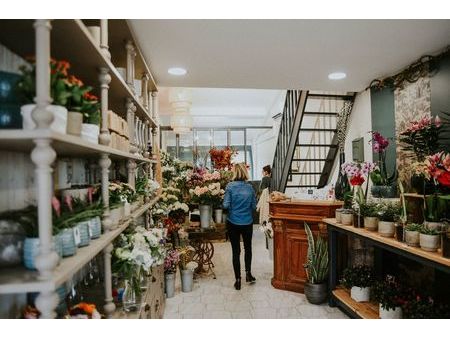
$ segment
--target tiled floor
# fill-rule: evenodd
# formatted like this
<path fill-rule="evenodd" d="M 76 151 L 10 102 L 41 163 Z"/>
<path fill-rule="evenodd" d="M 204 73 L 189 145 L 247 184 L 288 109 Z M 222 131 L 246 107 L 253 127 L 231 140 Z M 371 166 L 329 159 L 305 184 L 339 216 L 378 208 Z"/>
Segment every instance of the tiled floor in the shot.
<path fill-rule="evenodd" d="M 166 300 L 165 319 L 206 318 L 210 319 L 231 318 L 242 318 L 246 319 L 259 318 L 349 318 L 337 308 L 331 308 L 326 305 L 312 305 L 307 302 L 304 295 L 292 292 L 279 290 L 272 287 L 270 281 L 272 276 L 273 268 L 266 249 L 264 235 L 255 228 L 253 242 L 253 265 L 252 272 L 258 281 L 252 285 L 243 285 L 241 290 L 237 291 L 233 288 L 234 278 L 231 261 L 231 247 L 229 242 L 215 244 L 215 254 L 213 259 L 217 280 L 210 277 L 203 277 L 194 282 L 194 290 L 188 294 L 180 291 L 180 277 L 177 273 L 177 289 L 175 297 Z M 241 261 L 243 265 L 243 251 Z"/>

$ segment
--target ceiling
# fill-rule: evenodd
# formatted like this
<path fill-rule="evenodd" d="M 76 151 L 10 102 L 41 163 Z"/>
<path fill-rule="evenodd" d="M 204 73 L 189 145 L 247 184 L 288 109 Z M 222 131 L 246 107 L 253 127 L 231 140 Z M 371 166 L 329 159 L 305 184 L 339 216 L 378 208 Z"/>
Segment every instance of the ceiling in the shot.
<path fill-rule="evenodd" d="M 139 43 L 159 86 L 178 87 L 287 89 L 331 90 L 360 91 L 367 87 L 372 79 L 391 74 L 400 70 L 414 61 L 424 54 L 438 51 L 450 43 L 450 20 L 131 20 L 131 24 Z M 168 68 L 176 66 L 187 68 L 187 76 L 177 77 L 167 73 Z M 326 75 L 336 71 L 347 72 L 347 78 L 340 81 L 329 81 Z"/>
<path fill-rule="evenodd" d="M 193 118 L 193 125 L 197 127 L 231 127 L 272 125 L 271 116 L 279 112 L 284 102 L 284 91 L 276 90 L 240 89 L 214 88 L 191 88 L 192 100 L 191 114 Z M 169 103 L 169 88 L 160 86 L 158 95 L 159 99 L 159 112 L 162 119 L 163 125 L 170 125 L 170 120 L 169 116 L 174 112 Z"/>

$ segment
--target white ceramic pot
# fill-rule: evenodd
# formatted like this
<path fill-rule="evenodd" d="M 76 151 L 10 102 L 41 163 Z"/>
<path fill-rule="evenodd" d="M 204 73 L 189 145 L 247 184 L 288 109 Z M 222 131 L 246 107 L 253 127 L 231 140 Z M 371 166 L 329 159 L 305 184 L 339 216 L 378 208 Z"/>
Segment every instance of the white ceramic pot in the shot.
<path fill-rule="evenodd" d="M 351 298 L 357 302 L 368 302 L 370 299 L 370 287 L 366 287 L 362 288 L 357 286 L 353 286 L 350 291 L 351 295 Z"/>
<path fill-rule="evenodd" d="M 397 307 L 393 309 L 387 310 L 382 307 L 380 303 L 379 308 L 379 315 L 381 319 L 401 319 L 402 317 L 402 309 L 401 307 Z"/>
<path fill-rule="evenodd" d="M 110 217 L 113 226 L 117 226 L 119 223 L 121 219 L 122 214 L 120 206 L 110 210 Z"/>
<path fill-rule="evenodd" d="M 336 223 L 341 223 L 342 221 L 342 217 L 341 219 L 342 213 L 341 214 L 342 210 L 343 209 L 336 209 L 335 211 L 335 215 Z"/>
<path fill-rule="evenodd" d="M 77 112 L 68 112 L 67 127 L 67 133 L 72 135 L 79 136 L 81 135 L 83 116 L 81 113 Z"/>
<path fill-rule="evenodd" d="M 68 113 L 66 108 L 62 106 L 50 105 L 47 109 L 52 112 L 54 117 L 53 121 L 50 126 L 50 130 L 64 134 L 68 133 L 67 132 L 67 125 Z M 36 125 L 32 118 L 32 112 L 36 105 L 34 104 L 28 104 L 21 107 L 21 112 L 23 124 L 23 130 L 32 130 L 36 128 Z"/>
<path fill-rule="evenodd" d="M 381 219 L 378 223 L 378 233 L 383 237 L 394 237 L 395 229 L 395 224 L 396 223 L 392 222 L 381 221 Z"/>
<path fill-rule="evenodd" d="M 93 143 L 98 144 L 98 139 L 100 130 L 99 126 L 95 124 L 91 124 L 83 123 L 81 127 L 81 138 L 89 142 Z"/>
<path fill-rule="evenodd" d="M 100 46 L 101 36 L 101 31 L 99 26 L 88 26 L 87 28 L 89 31 L 94 41 L 97 46 Z"/>
<path fill-rule="evenodd" d="M 405 230 L 405 241 L 408 246 L 417 247 L 419 246 L 420 240 L 419 232 L 417 231 L 411 231 Z"/>
<path fill-rule="evenodd" d="M 379 221 L 377 217 L 364 217 L 364 228 L 369 231 L 376 231 L 378 228 L 378 223 Z"/>
<path fill-rule="evenodd" d="M 223 210 L 221 209 L 215 209 L 215 223 L 220 223 L 218 224 L 222 223 Z"/>
<path fill-rule="evenodd" d="M 352 225 L 353 223 L 353 215 L 354 217 L 353 213 L 342 213 L 341 216 L 341 221 L 343 225 Z"/>
<path fill-rule="evenodd" d="M 440 236 L 438 235 L 431 235 L 423 234 L 421 233 L 419 238 L 420 242 L 420 246 L 423 250 L 431 252 L 437 251 L 439 247 L 440 240 Z"/>
<path fill-rule="evenodd" d="M 123 207 L 124 213 L 124 218 L 126 218 L 130 216 L 131 212 L 131 204 L 127 202 L 125 202 Z"/>

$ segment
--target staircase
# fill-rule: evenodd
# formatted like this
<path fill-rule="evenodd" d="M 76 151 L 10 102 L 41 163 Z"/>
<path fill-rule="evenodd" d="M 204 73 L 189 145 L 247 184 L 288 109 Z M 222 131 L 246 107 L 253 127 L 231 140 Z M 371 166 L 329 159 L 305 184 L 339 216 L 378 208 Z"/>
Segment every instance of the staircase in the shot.
<path fill-rule="evenodd" d="M 272 167 L 272 190 L 285 192 L 287 188 L 322 188 L 327 184 L 331 176 L 338 151 L 336 124 L 338 112 L 345 108 L 352 110 L 355 94 L 350 92 L 342 94 L 296 90 L 287 90 L 280 126 L 278 139 Z"/>

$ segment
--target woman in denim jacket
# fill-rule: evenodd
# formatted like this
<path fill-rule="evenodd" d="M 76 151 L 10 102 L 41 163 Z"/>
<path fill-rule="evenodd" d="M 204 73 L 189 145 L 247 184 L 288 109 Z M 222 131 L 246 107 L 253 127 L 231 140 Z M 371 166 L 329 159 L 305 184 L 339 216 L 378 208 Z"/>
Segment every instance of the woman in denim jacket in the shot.
<path fill-rule="evenodd" d="M 257 280 L 251 275 L 252 245 L 253 221 L 253 212 L 256 208 L 256 195 L 254 189 L 247 181 L 249 177 L 245 163 L 238 163 L 233 166 L 233 181 L 228 184 L 226 188 L 223 204 L 223 208 L 228 210 L 227 223 L 228 234 L 232 248 L 232 255 L 234 272 L 236 280 L 234 286 L 236 290 L 240 290 L 241 286 L 240 249 L 240 235 L 243 239 L 245 253 L 244 258 L 245 262 L 246 278 L 246 283 L 253 283 Z"/>

